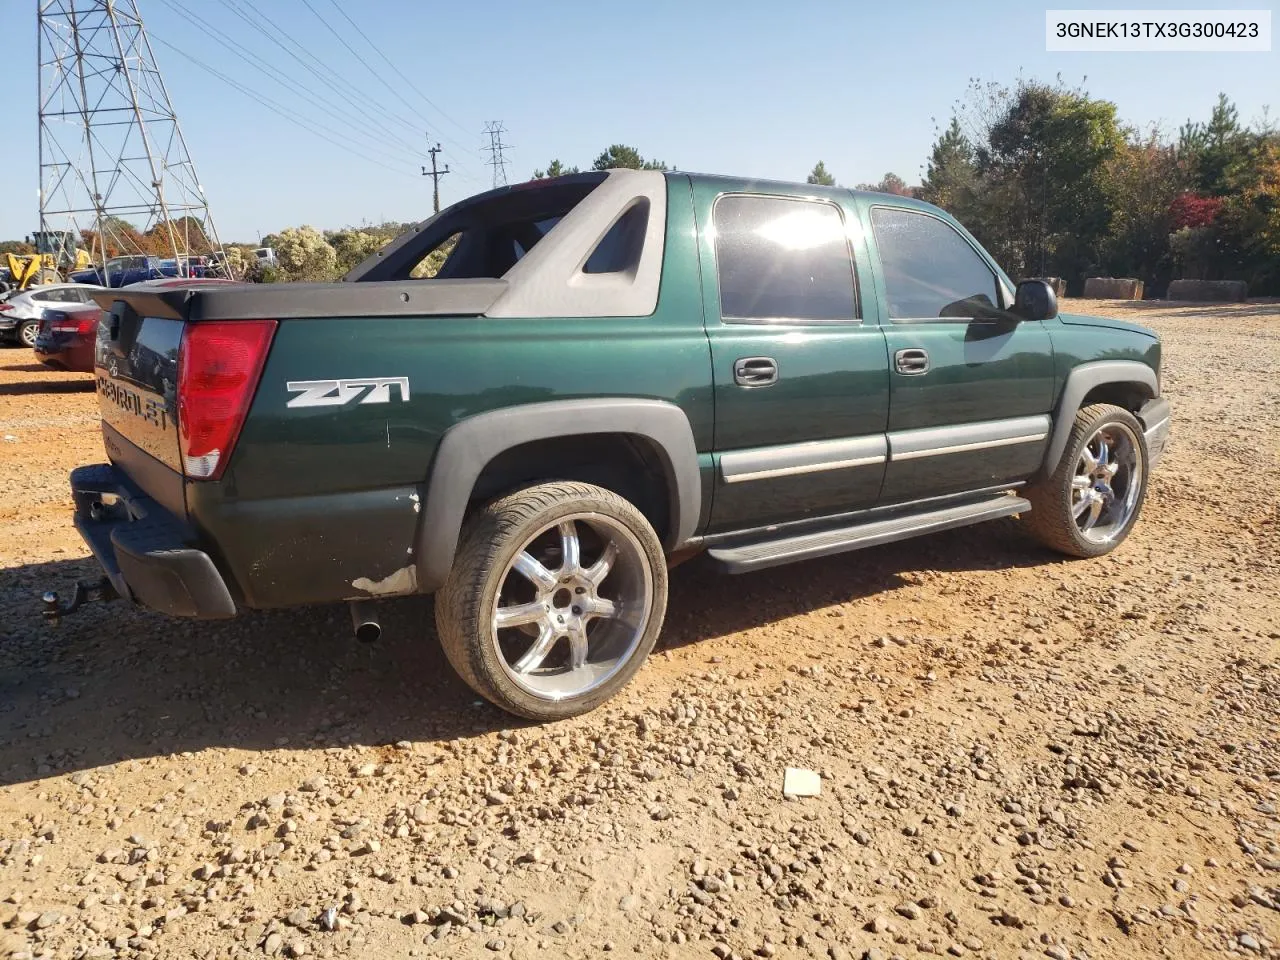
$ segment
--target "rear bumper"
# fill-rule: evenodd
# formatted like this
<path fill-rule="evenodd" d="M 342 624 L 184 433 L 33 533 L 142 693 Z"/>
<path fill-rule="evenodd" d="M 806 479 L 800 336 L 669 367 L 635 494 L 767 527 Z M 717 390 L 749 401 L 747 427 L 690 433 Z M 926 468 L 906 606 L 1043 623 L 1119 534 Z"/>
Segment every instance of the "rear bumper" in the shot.
<path fill-rule="evenodd" d="M 1171 428 L 1171 407 L 1165 398 L 1157 398 L 1147 402 L 1137 414 L 1143 428 L 1148 450 L 1148 465 L 1153 468 L 1162 457 L 1167 446 Z"/>
<path fill-rule="evenodd" d="M 84 342 L 82 338 L 66 338 L 56 339 L 43 337 L 37 339 L 34 350 L 37 359 L 48 366 L 58 369 L 76 372 L 93 373 L 93 345 Z"/>
<path fill-rule="evenodd" d="M 70 476 L 75 509 L 75 525 L 119 595 L 171 616 L 213 619 L 235 617 L 237 610 L 227 585 L 208 554 L 189 545 L 191 537 L 187 528 L 157 503 L 128 483 L 124 475 L 108 463 L 77 468 Z"/>

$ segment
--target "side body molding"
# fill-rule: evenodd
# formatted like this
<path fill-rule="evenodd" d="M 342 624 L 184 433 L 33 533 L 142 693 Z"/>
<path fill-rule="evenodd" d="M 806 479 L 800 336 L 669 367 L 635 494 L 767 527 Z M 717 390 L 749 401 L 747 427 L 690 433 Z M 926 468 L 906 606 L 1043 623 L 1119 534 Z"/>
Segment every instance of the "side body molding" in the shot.
<path fill-rule="evenodd" d="M 1107 383 L 1140 384 L 1147 389 L 1149 398 L 1159 397 L 1159 384 L 1155 373 L 1148 365 L 1132 360 L 1086 362 L 1072 369 L 1067 377 L 1056 412 L 1052 433 L 1042 469 L 1045 474 L 1050 474 L 1056 467 L 1064 452 L 1074 420 L 1074 416 L 1085 396 L 1094 388 Z"/>
<path fill-rule="evenodd" d="M 422 517 L 417 536 L 417 559 L 419 592 L 434 592 L 444 583 L 452 565 L 464 515 L 477 479 L 494 457 L 524 443 L 558 437 L 611 433 L 630 434 L 649 440 L 660 457 L 670 491 L 670 527 L 664 545 L 671 552 L 692 538 L 700 523 L 701 481 L 693 433 L 685 413 L 674 404 L 653 400 L 616 398 L 571 400 L 528 404 L 482 413 L 458 422 L 444 434 L 436 453 L 427 486 Z"/>

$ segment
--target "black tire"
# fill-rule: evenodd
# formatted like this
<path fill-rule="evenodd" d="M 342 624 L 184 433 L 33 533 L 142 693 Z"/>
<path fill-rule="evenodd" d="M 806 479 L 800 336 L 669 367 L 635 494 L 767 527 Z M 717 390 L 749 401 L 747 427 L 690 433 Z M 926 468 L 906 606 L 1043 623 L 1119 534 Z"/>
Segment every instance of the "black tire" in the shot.
<path fill-rule="evenodd" d="M 1076 414 L 1063 456 L 1054 471 L 1048 478 L 1034 482 L 1025 489 L 1024 496 L 1032 503 L 1032 510 L 1018 518 L 1022 528 L 1041 543 L 1068 556 L 1083 558 L 1097 557 L 1109 553 L 1129 535 L 1141 512 L 1148 478 L 1148 453 L 1141 423 L 1130 412 L 1119 406 L 1099 402 L 1080 409 Z M 1085 536 L 1073 514 L 1073 479 L 1085 446 L 1099 430 L 1109 426 L 1122 426 L 1132 438 L 1137 462 L 1140 466 L 1136 496 L 1128 518 L 1104 543 Z"/>
<path fill-rule="evenodd" d="M 558 481 L 527 487 L 495 500 L 477 511 L 464 526 L 450 577 L 435 598 L 436 624 L 443 650 L 454 669 L 472 689 L 505 711 L 536 721 L 564 719 L 590 711 L 626 685 L 650 653 L 661 630 L 667 603 L 667 570 L 662 546 L 650 523 L 633 504 L 609 490 L 582 482 Z M 630 651 L 600 685 L 584 693 L 559 699 L 532 694 L 508 674 L 495 627 L 494 614 L 511 564 L 540 531 L 571 517 L 598 516 L 627 530 L 636 542 L 629 542 L 634 565 L 643 565 L 650 599 L 646 616 L 632 635 Z"/>
<path fill-rule="evenodd" d="M 19 345 L 28 348 L 34 348 L 36 339 L 39 331 L 39 320 L 27 320 L 20 323 L 16 332 L 16 340 Z"/>

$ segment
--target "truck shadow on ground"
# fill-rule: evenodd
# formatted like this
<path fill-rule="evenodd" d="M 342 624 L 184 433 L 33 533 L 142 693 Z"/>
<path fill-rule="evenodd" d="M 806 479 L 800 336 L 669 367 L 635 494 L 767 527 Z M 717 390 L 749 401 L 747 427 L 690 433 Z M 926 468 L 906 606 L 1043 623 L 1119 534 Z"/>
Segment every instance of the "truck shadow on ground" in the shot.
<path fill-rule="evenodd" d="M 176 621 L 119 603 L 90 605 L 54 628 L 42 622 L 38 597 L 43 590 L 69 588 L 74 580 L 98 575 L 92 559 L 18 566 L 0 573 L 0 787 L 29 782 L 116 762 L 218 747 L 305 750 L 352 744 L 379 745 L 402 741 L 443 741 L 516 726 L 522 723 L 480 700 L 453 673 L 436 643 L 430 599 L 414 598 L 383 604 L 383 640 L 367 647 L 353 640 L 347 608 L 338 606 L 250 614 L 231 622 Z M 673 571 L 668 618 L 661 648 L 678 648 L 901 587 L 913 572 L 990 570 L 1048 565 L 1059 560 L 1002 524 L 991 524 L 980 537 L 966 529 L 739 577 L 720 576 L 696 560 Z"/>
<path fill-rule="evenodd" d="M 38 394 L 56 394 L 89 393 L 95 389 L 96 383 L 93 379 L 73 380 L 60 379 L 52 380 L 40 380 L 20 381 L 0 384 L 0 396 L 12 396 Z M 58 376 L 59 372 L 51 371 L 51 375 Z"/>

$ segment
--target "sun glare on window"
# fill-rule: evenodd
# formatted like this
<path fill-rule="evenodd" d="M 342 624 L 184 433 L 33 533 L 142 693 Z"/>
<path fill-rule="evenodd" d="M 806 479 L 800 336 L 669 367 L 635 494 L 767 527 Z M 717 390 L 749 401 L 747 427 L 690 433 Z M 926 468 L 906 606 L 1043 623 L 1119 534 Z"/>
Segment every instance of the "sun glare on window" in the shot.
<path fill-rule="evenodd" d="M 768 221 L 757 228 L 756 234 L 764 239 L 785 249 L 799 251 L 812 249 L 842 239 L 843 226 L 840 218 L 812 210 L 803 210 L 788 214 Z"/>

